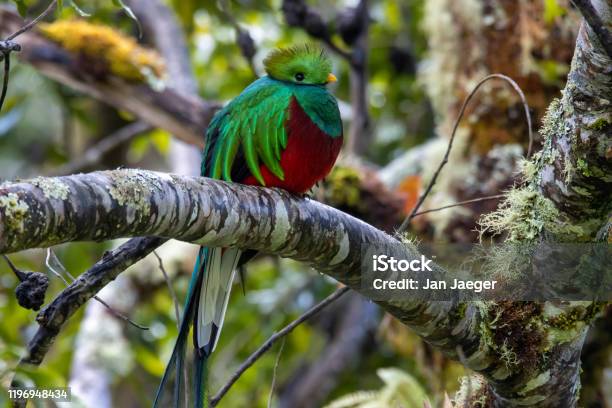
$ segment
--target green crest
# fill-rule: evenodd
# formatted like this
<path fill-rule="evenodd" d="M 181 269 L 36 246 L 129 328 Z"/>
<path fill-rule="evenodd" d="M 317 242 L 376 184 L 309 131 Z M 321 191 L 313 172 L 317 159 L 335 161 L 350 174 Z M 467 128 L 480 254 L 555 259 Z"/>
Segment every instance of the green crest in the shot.
<path fill-rule="evenodd" d="M 332 69 L 332 62 L 322 49 L 309 45 L 301 45 L 293 47 L 278 49 L 271 52 L 264 60 L 264 67 L 269 76 L 275 79 L 299 84 L 318 85 L 323 85 L 327 83 Z"/>

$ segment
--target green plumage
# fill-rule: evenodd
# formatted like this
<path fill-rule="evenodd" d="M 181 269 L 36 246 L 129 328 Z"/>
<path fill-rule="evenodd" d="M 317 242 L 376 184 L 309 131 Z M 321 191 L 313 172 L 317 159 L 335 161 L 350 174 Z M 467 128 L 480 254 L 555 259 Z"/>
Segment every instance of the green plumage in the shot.
<path fill-rule="evenodd" d="M 246 163 L 250 172 L 260 183 L 264 184 L 259 167 L 260 159 L 272 173 L 282 180 L 284 175 L 279 163 L 281 153 L 287 143 L 287 134 L 284 124 L 287 118 L 287 108 L 291 99 L 292 92 L 286 87 L 271 82 L 262 87 L 260 80 L 255 82 L 244 91 L 220 112 L 215 117 L 211 124 L 207 133 L 209 141 L 216 134 L 217 140 L 214 147 L 213 158 L 209 172 L 206 176 L 231 181 L 231 170 L 238 148 L 242 146 Z"/>
<path fill-rule="evenodd" d="M 202 175 L 228 181 L 240 181 L 231 179 L 231 170 L 239 148 L 241 147 L 248 170 L 261 185 L 266 186 L 260 170 L 261 162 L 279 179 L 284 180 L 285 175 L 279 163 L 281 155 L 287 144 L 288 137 L 286 125 L 291 98 L 295 98 L 314 123 L 330 137 L 339 137 L 342 133 L 341 124 L 335 99 L 325 88 L 332 63 L 320 50 L 305 46 L 273 51 L 264 62 L 267 72 L 271 75 L 260 78 L 245 89 L 242 93 L 216 114 L 208 128 Z M 297 80 L 295 75 L 302 75 L 303 79 Z M 211 161 L 206 160 L 210 156 Z"/>

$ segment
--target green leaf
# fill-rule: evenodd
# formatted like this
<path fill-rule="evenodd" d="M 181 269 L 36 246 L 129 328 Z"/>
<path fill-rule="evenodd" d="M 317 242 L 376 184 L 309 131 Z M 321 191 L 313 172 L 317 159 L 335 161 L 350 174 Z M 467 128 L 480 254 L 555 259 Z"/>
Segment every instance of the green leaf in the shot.
<path fill-rule="evenodd" d="M 14 0 L 14 1 L 16 4 L 19 14 L 23 17 L 25 17 L 27 13 L 28 8 L 24 0 Z"/>
<path fill-rule="evenodd" d="M 121 7 L 130 18 L 135 21 L 138 31 L 139 35 L 137 36 L 141 37 L 142 35 L 142 28 L 140 22 L 137 17 L 134 13 L 132 9 L 123 2 L 123 0 L 112 0 L 113 4 L 116 6 Z"/>
<path fill-rule="evenodd" d="M 82 17 L 90 17 L 91 15 L 80 8 L 74 0 L 67 0 L 68 4 Z"/>

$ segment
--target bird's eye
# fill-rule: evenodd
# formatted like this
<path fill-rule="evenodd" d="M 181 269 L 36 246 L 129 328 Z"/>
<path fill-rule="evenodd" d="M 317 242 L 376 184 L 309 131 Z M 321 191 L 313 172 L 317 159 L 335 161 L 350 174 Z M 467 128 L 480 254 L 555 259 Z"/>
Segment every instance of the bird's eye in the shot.
<path fill-rule="evenodd" d="M 296 73 L 295 75 L 295 79 L 300 82 L 304 80 L 305 76 L 304 74 L 300 72 L 301 73 Z"/>

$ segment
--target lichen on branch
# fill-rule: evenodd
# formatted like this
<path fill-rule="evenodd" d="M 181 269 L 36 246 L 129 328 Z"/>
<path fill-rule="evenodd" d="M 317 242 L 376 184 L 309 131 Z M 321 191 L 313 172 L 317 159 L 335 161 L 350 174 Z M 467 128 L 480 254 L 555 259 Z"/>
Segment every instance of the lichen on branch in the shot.
<path fill-rule="evenodd" d="M 129 81 L 142 82 L 155 78 L 162 79 L 165 73 L 165 67 L 161 56 L 154 51 L 142 47 L 132 38 L 124 35 L 109 26 L 91 23 L 84 20 L 61 20 L 56 22 L 40 25 L 39 30 L 47 37 L 69 51 L 78 55 L 87 60 L 94 74 L 100 75 L 111 74 L 125 79 Z"/>

